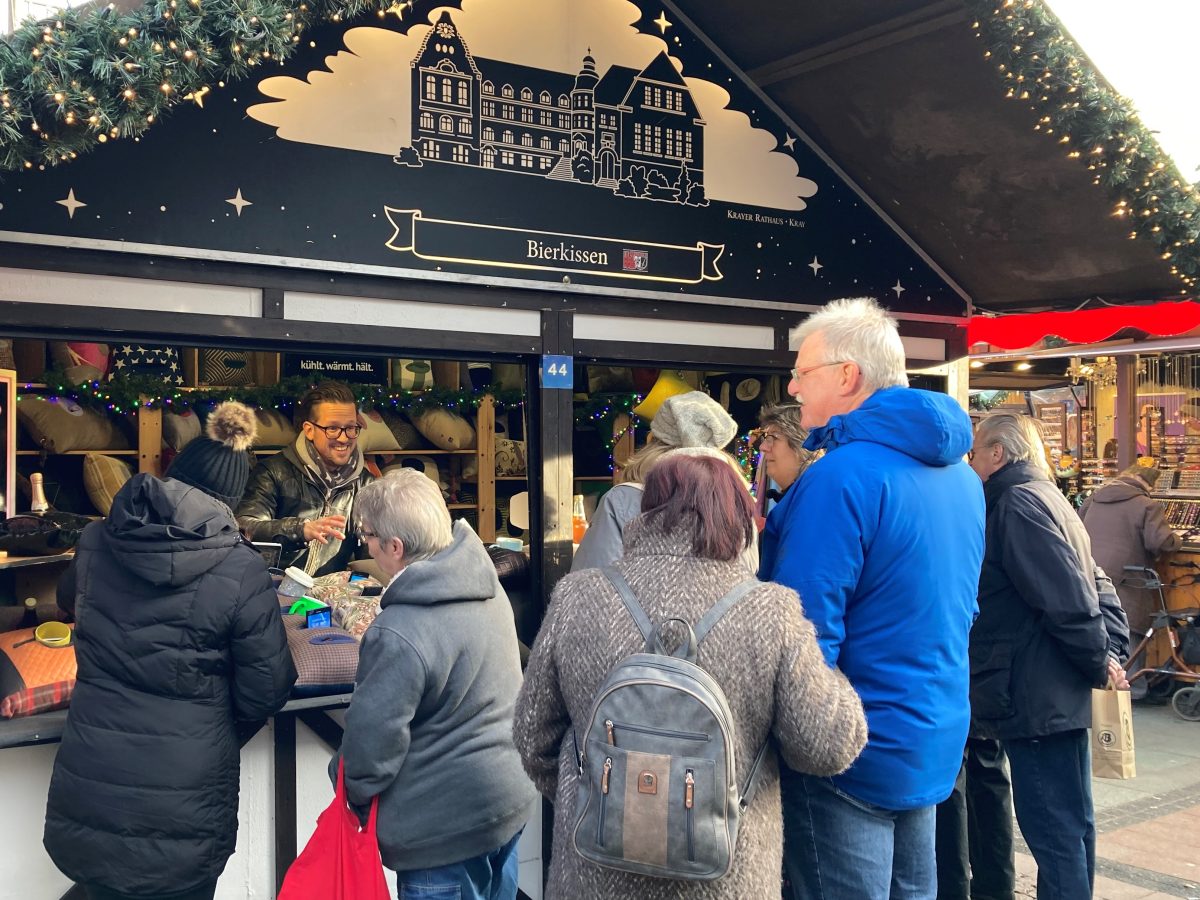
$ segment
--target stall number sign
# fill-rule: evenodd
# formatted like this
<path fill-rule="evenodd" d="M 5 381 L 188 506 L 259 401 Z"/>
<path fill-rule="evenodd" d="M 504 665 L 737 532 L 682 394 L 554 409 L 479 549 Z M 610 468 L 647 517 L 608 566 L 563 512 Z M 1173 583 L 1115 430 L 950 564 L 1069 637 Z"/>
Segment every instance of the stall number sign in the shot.
<path fill-rule="evenodd" d="M 573 358 L 565 355 L 542 355 L 542 384 L 545 389 L 557 389 L 572 390 L 574 385 Z"/>

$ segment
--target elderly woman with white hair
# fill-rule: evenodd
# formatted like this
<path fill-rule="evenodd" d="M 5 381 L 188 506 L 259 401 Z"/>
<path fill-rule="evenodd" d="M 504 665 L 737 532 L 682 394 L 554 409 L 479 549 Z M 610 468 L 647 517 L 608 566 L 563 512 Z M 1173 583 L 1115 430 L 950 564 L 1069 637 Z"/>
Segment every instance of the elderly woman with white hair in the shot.
<path fill-rule="evenodd" d="M 1039 425 L 1027 416 L 997 412 L 979 422 L 968 460 L 983 483 L 987 509 L 985 553 L 979 584 L 979 615 L 971 634 L 971 710 L 975 727 L 985 736 L 999 740 L 1008 756 L 1017 822 L 1038 866 L 1039 897 L 1091 897 L 1094 877 L 1095 839 L 1088 732 L 1091 721 L 1091 690 L 1108 682 L 1127 688 L 1123 670 L 1110 653 L 1110 638 L 1099 600 L 1089 538 L 1081 520 L 1050 478 Z"/>
<path fill-rule="evenodd" d="M 362 488 L 357 499 L 358 535 L 389 580 L 381 599 L 381 613 L 363 636 L 355 690 L 340 751 L 348 801 L 364 820 L 372 799 L 379 798 L 377 830 L 383 864 L 397 872 L 399 896 L 436 896 L 513 900 L 517 890 L 517 840 L 537 795 L 524 773 L 512 737 L 513 708 L 522 680 L 513 612 L 482 542 L 465 522 L 452 523 L 438 486 L 419 471 L 402 468 Z M 337 758 L 329 770 L 336 779 Z"/>

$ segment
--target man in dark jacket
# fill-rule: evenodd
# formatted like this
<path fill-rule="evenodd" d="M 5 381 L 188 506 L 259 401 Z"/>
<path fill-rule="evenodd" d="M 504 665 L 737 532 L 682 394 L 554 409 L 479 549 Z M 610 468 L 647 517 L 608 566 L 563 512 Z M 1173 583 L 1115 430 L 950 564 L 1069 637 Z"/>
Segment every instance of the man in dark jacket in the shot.
<path fill-rule="evenodd" d="M 275 542 L 283 545 L 281 566 L 298 566 L 313 576 L 344 570 L 354 553 L 355 542 L 346 538 L 353 523 L 353 503 L 360 488 L 372 479 L 357 443 L 362 428 L 354 395 L 344 383 L 328 381 L 317 385 L 303 396 L 296 407 L 301 429 L 293 445 L 262 461 L 251 475 L 249 485 L 239 504 L 235 504 L 238 524 L 252 541 Z"/>
<path fill-rule="evenodd" d="M 207 437 L 195 438 L 175 460 L 164 481 L 147 474 L 134 475 L 116 495 L 108 519 L 86 527 L 74 560 L 74 598 L 59 598 L 64 606 L 74 601 L 78 678 L 50 786 L 44 843 L 55 864 L 97 900 L 166 896 L 188 900 L 210 898 L 236 842 L 240 744 L 285 703 L 296 677 L 271 580 L 261 557 L 240 535 L 229 506 L 242 494 L 251 465 L 246 452 L 254 435 L 254 414 L 241 404 L 226 403 L 210 415 Z"/>
<path fill-rule="evenodd" d="M 979 586 L 980 614 L 971 635 L 971 711 L 980 732 L 1000 740 L 1009 759 L 1016 819 L 1038 865 L 1038 897 L 1085 900 L 1093 895 L 1095 834 L 1088 734 L 1091 718 L 1091 689 L 1112 680 L 1117 687 L 1128 687 L 1119 664 L 1111 655 L 1109 636 L 1100 607 L 1090 543 L 1081 521 L 1050 478 L 1037 423 L 1025 416 L 1003 413 L 988 416 L 977 427 L 970 463 L 983 482 L 987 507 L 986 546 Z"/>
<path fill-rule="evenodd" d="M 538 795 L 523 770 L 512 736 L 512 721 L 521 675 L 513 613 L 484 546 L 465 521 L 453 525 L 437 484 L 415 469 L 400 469 L 365 487 L 359 496 L 360 536 L 389 581 L 381 600 L 382 611 L 362 638 L 354 698 L 349 708 L 340 752 L 348 801 L 364 819 L 373 799 L 378 798 L 377 828 L 382 862 L 398 873 L 399 896 L 450 896 L 471 900 L 514 900 L 517 889 L 517 839 Z M 330 762 L 330 776 L 336 780 L 338 756 Z"/>

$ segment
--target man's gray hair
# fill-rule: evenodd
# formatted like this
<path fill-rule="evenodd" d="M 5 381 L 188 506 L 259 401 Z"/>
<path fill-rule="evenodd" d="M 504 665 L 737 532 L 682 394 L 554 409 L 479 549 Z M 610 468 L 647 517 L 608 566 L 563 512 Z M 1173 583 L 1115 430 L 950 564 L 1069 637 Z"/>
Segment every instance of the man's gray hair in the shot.
<path fill-rule="evenodd" d="M 1008 412 L 996 412 L 988 415 L 978 423 L 975 443 L 982 448 L 998 444 L 1003 450 L 1006 462 L 1029 462 L 1049 477 L 1053 478 L 1046 450 L 1041 423 L 1027 415 Z"/>
<path fill-rule="evenodd" d="M 871 297 L 834 300 L 797 326 L 791 333 L 791 345 L 798 349 L 806 338 L 818 332 L 822 333 L 825 341 L 825 363 L 850 361 L 856 363 L 863 378 L 865 389 L 870 392 L 887 387 L 909 385 L 905 367 L 905 351 L 899 335 L 896 321 Z"/>
<path fill-rule="evenodd" d="M 409 564 L 428 558 L 449 546 L 452 541 L 452 522 L 439 486 L 422 472 L 411 468 L 399 468 L 366 485 L 359 491 L 354 505 L 357 518 L 377 534 L 380 540 L 398 538 L 404 545 L 404 561 Z"/>

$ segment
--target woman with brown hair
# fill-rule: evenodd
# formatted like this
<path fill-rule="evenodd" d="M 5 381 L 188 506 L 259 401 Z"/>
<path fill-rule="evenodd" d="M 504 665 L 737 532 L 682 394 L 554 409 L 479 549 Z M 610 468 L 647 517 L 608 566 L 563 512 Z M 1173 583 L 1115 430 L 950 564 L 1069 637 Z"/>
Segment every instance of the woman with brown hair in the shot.
<path fill-rule="evenodd" d="M 604 572 L 591 569 L 570 574 L 558 584 L 534 648 L 516 709 L 514 734 L 526 771 L 557 810 L 547 898 L 706 898 L 765 897 L 778 893 L 783 858 L 778 758 L 769 752 L 762 765 L 757 793 L 742 815 L 731 870 L 721 879 L 709 882 L 684 882 L 632 874 L 587 862 L 572 846 L 578 773 L 573 736 L 587 731 L 592 700 L 612 665 L 643 647 L 643 637 Z M 812 774 L 831 775 L 849 767 L 867 740 L 861 703 L 844 676 L 827 666 L 795 592 L 776 584 L 759 584 L 725 614 L 699 644 L 697 662 L 724 690 L 736 729 L 737 784 L 745 784 L 757 751 L 770 736 L 788 766 Z M 748 577 L 741 556 L 755 540 L 752 501 L 743 481 L 720 451 L 697 448 L 666 453 L 646 478 L 641 514 L 625 527 L 624 556 L 614 563 L 653 624 L 675 617 L 694 624 L 720 598 Z"/>

